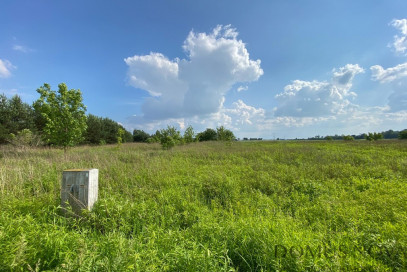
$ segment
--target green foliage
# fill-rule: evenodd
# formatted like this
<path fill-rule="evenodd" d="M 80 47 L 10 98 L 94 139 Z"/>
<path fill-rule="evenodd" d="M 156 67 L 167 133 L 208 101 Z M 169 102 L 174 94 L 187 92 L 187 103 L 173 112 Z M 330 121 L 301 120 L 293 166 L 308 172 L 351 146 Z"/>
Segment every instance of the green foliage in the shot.
<path fill-rule="evenodd" d="M 168 126 L 167 129 L 161 129 L 159 134 L 158 135 L 162 148 L 167 150 L 172 148 L 176 145 L 184 143 L 183 142 L 181 135 L 179 130 L 172 126 Z"/>
<path fill-rule="evenodd" d="M 388 130 L 389 131 L 385 131 L 380 134 L 382 134 L 384 139 L 397 139 L 399 135 L 399 132 L 398 131 Z"/>
<path fill-rule="evenodd" d="M 119 134 L 119 130 L 123 130 L 121 136 L 121 142 L 132 142 L 132 137 L 131 133 L 124 129 L 121 125 L 114 121 L 108 118 L 104 118 L 89 114 L 87 118 L 87 129 L 85 135 L 84 143 L 91 144 L 111 144 L 118 143 Z"/>
<path fill-rule="evenodd" d="M 193 126 L 188 126 L 185 131 L 184 134 L 183 138 L 185 143 L 191 143 L 195 141 L 195 133 L 193 128 L 191 127 Z"/>
<path fill-rule="evenodd" d="M 235 139 L 233 132 L 227 129 L 222 126 L 216 128 L 217 132 L 216 131 L 217 136 L 217 140 L 222 141 L 231 141 Z"/>
<path fill-rule="evenodd" d="M 117 145 L 120 147 L 123 141 L 123 137 L 125 133 L 125 130 L 124 129 L 120 127 L 118 130 L 117 135 Z"/>
<path fill-rule="evenodd" d="M 217 133 L 214 129 L 208 128 L 205 131 L 198 133 L 197 138 L 198 138 L 200 142 L 205 141 L 216 141 L 217 139 Z"/>
<path fill-rule="evenodd" d="M 354 139 L 354 137 L 350 135 L 344 135 L 343 138 L 344 141 L 353 141 Z"/>
<path fill-rule="evenodd" d="M 40 136 L 36 135 L 33 133 L 28 129 L 23 129 L 16 134 L 18 135 L 11 133 L 9 137 L 9 142 L 13 145 L 17 147 L 24 148 L 31 146 L 35 146 L 37 147 L 43 144 L 42 143 Z"/>
<path fill-rule="evenodd" d="M 98 144 L 102 141 L 106 141 L 106 139 L 104 139 L 104 134 L 103 127 L 104 129 L 103 123 L 103 119 L 94 115 L 90 114 L 87 117 L 87 128 L 85 134 L 85 141 L 83 142 L 90 144 Z"/>
<path fill-rule="evenodd" d="M 399 133 L 399 139 L 407 139 L 407 129 L 402 131 Z"/>
<path fill-rule="evenodd" d="M 65 151 L 67 147 L 76 145 L 83 140 L 83 135 L 87 128 L 85 112 L 86 108 L 82 102 L 82 95 L 79 89 L 77 90 L 74 89 L 68 90 L 66 84 L 62 83 L 58 85 L 58 92 L 51 90 L 50 84 L 45 84 L 36 91 L 40 94 L 40 98 L 34 103 L 35 110 L 40 113 L 46 122 L 43 131 L 45 139 L 49 144 L 63 147 Z"/>
<path fill-rule="evenodd" d="M 16 134 L 20 131 L 24 129 L 35 130 L 34 121 L 34 112 L 32 108 L 27 104 L 23 102 L 20 97 L 16 95 L 9 99 L 4 95 L 0 95 L 0 144 L 6 143 L 10 140 L 9 137 L 10 134 Z"/>
<path fill-rule="evenodd" d="M 330 141 L 334 140 L 333 139 L 333 137 L 331 136 L 327 136 L 326 135 L 325 140 Z"/>
<path fill-rule="evenodd" d="M 380 133 L 375 133 L 377 132 L 371 133 L 370 132 L 365 136 L 366 138 L 366 140 L 370 141 L 374 141 L 378 140 L 383 139 L 383 135 Z"/>
<path fill-rule="evenodd" d="M 133 132 L 133 141 L 136 142 L 147 142 L 147 141 L 150 137 L 150 135 L 144 131 L 143 130 L 139 130 L 135 129 Z"/>

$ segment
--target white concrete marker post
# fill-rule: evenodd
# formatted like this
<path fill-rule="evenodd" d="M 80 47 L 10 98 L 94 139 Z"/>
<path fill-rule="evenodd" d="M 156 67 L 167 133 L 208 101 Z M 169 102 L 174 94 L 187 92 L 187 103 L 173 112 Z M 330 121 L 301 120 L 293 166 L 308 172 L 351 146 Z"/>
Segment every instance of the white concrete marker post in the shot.
<path fill-rule="evenodd" d="M 64 211 L 68 210 L 67 209 L 67 202 L 72 208 L 72 210 L 75 214 L 80 215 L 82 209 L 91 210 L 98 197 L 98 169 L 71 169 L 63 171 L 63 177 L 61 187 L 61 205 Z"/>

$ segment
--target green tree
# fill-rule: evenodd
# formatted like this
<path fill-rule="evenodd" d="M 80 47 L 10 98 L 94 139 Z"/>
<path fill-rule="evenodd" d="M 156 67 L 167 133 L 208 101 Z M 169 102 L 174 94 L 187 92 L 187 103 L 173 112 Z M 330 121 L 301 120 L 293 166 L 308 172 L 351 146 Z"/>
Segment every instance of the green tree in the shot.
<path fill-rule="evenodd" d="M 123 128 L 119 127 L 118 129 L 117 136 L 117 143 L 118 147 L 120 147 L 124 140 L 124 138 L 125 130 Z"/>
<path fill-rule="evenodd" d="M 407 139 L 407 129 L 404 130 L 399 132 L 399 139 Z"/>
<path fill-rule="evenodd" d="M 205 131 L 198 133 L 197 137 L 199 141 L 216 141 L 217 139 L 217 133 L 214 129 L 208 128 Z"/>
<path fill-rule="evenodd" d="M 147 142 L 148 138 L 150 138 L 150 135 L 144 131 L 142 130 L 138 130 L 136 128 L 133 132 L 133 141 L 136 142 Z"/>
<path fill-rule="evenodd" d="M 160 136 L 160 142 L 162 146 L 163 149 L 170 149 L 176 145 L 182 143 L 182 138 L 180 132 L 176 128 L 172 126 L 168 126 L 167 129 L 161 129 L 159 134 Z"/>
<path fill-rule="evenodd" d="M 378 140 L 383 139 L 383 135 L 380 133 L 375 133 L 377 132 L 371 133 L 370 132 L 366 135 L 365 136 L 366 140 L 370 141 L 374 141 Z"/>
<path fill-rule="evenodd" d="M 35 130 L 34 123 L 34 111 L 31 106 L 26 103 L 22 102 L 21 98 L 17 94 L 10 99 L 8 99 L 4 94 L 0 96 L 0 143 L 7 143 L 10 139 L 10 134 L 17 134 L 24 129 Z"/>
<path fill-rule="evenodd" d="M 85 134 L 85 138 L 84 142 L 88 144 L 100 144 L 102 140 L 106 142 L 102 137 L 102 132 L 103 134 L 102 127 L 102 118 L 96 116 L 91 114 L 89 114 L 87 118 L 87 129 Z"/>
<path fill-rule="evenodd" d="M 227 129 L 223 126 L 219 126 L 221 127 L 217 127 L 217 140 L 222 141 L 231 141 L 235 139 L 235 137 L 232 131 Z"/>
<path fill-rule="evenodd" d="M 183 136 L 185 143 L 190 143 L 194 142 L 194 139 L 195 133 L 192 127 L 193 126 L 188 126 L 184 133 L 184 136 Z"/>
<path fill-rule="evenodd" d="M 62 83 L 58 85 L 58 92 L 51 90 L 50 85 L 46 83 L 37 90 L 41 97 L 34 103 L 35 110 L 40 113 L 45 120 L 45 126 L 43 130 L 45 140 L 50 144 L 63 147 L 65 152 L 69 146 L 73 146 L 81 142 L 87 127 L 86 120 L 87 118 L 85 114 L 86 108 L 82 101 L 82 94 L 80 90 L 76 90 L 74 89 L 68 90 L 66 84 Z"/>
<path fill-rule="evenodd" d="M 350 135 L 346 135 L 346 137 L 344 134 L 343 139 L 345 141 L 353 141 L 354 139 L 354 137 Z"/>

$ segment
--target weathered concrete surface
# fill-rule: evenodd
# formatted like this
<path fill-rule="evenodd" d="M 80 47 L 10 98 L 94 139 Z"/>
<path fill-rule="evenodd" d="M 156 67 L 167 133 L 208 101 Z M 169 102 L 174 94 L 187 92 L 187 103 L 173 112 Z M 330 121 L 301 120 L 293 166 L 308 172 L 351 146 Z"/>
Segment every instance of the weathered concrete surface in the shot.
<path fill-rule="evenodd" d="M 61 205 L 64 211 L 68 210 L 67 203 L 71 206 L 73 212 L 79 215 L 83 209 L 91 210 L 93 206 L 97 200 L 98 196 L 98 169 L 70 169 L 64 171 L 61 186 Z"/>

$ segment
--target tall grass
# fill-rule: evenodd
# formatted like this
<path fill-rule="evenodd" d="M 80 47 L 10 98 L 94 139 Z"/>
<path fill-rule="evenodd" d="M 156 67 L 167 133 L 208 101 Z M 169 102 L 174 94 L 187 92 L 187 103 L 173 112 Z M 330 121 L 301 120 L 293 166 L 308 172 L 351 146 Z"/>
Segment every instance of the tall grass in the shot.
<path fill-rule="evenodd" d="M 227 145 L 217 142 L 183 145 L 167 151 L 154 144 L 123 144 L 119 149 L 115 146 L 81 147 L 71 149 L 65 156 L 62 150 L 47 149 L 15 150 L 6 146 L 0 148 L 0 271 L 245 271 L 405 271 L 407 267 L 407 141 L 305 142 L 273 142 L 238 142 Z M 99 199 L 93 210 L 78 218 L 63 217 L 59 207 L 60 182 L 64 168 L 99 168 Z"/>

